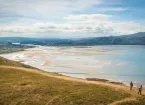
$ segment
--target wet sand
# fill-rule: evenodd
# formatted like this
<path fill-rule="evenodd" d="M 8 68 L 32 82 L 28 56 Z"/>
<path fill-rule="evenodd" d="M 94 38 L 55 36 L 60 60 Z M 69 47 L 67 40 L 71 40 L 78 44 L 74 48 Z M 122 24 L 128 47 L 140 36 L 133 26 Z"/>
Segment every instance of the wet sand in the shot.
<path fill-rule="evenodd" d="M 51 61 L 47 60 L 41 65 L 44 66 L 49 66 L 51 63 Z"/>
<path fill-rule="evenodd" d="M 81 70 L 91 72 L 95 72 L 97 70 L 92 70 L 83 68 L 79 68 L 72 66 L 62 65 L 60 66 L 55 66 L 55 67 L 68 68 L 76 70 Z"/>

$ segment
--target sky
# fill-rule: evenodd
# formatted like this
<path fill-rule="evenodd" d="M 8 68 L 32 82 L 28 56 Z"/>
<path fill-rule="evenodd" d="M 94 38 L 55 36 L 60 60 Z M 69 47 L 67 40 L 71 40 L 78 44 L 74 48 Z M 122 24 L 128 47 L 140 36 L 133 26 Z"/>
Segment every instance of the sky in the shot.
<path fill-rule="evenodd" d="M 114 36 L 131 34 L 139 32 L 145 32 L 145 0 L 0 0 L 0 37 L 11 37 L 15 36 L 24 37 L 37 37 L 60 38 L 68 38 L 89 37 L 110 36 Z"/>

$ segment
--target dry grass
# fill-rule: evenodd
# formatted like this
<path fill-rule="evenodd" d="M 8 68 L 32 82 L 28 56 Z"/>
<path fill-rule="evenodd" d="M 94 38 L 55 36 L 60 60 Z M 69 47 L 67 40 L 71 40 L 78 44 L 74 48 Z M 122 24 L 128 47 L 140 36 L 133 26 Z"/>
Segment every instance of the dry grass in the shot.
<path fill-rule="evenodd" d="M 117 91 L 114 89 L 107 87 L 97 85 L 93 84 L 89 84 L 71 81 L 63 80 L 51 77 L 44 76 L 39 74 L 29 72 L 17 70 L 0 68 L 0 105 L 90 105 L 107 104 L 111 103 L 117 100 L 120 100 L 126 97 L 131 96 L 129 94 L 122 92 Z"/>
<path fill-rule="evenodd" d="M 136 93 L 137 90 L 134 88 L 135 89 L 131 92 L 127 90 L 130 88 L 123 86 L 118 85 L 103 83 L 101 82 L 89 81 L 62 76 L 57 74 L 44 72 L 29 66 L 16 62 L 5 59 L 1 57 L 0 58 L 0 105 L 99 105 L 97 104 L 106 105 L 108 104 L 113 105 L 145 105 L 145 96 L 138 96 Z"/>

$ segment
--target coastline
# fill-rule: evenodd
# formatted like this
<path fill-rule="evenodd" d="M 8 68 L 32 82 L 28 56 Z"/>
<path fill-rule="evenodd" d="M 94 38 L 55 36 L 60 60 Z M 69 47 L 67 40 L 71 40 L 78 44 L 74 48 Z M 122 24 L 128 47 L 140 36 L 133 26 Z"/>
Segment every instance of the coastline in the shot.
<path fill-rule="evenodd" d="M 138 93 L 137 95 L 138 89 L 135 87 L 134 86 L 132 91 L 130 91 L 130 87 L 126 85 L 115 82 L 111 82 L 107 80 L 103 79 L 97 79 L 92 78 L 88 80 L 86 79 L 76 78 L 64 75 L 54 72 L 49 72 L 36 68 L 29 66 L 31 67 L 25 68 L 27 67 L 24 67 L 29 65 L 21 66 L 22 63 L 17 63 L 17 65 L 12 64 L 17 62 L 13 61 L 10 61 L 12 62 L 8 64 L 10 65 L 5 65 L 5 63 L 2 63 L 0 66 L 1 70 L 9 70 L 14 71 L 12 70 L 28 72 L 31 74 L 30 77 L 31 77 L 32 74 L 40 74 L 36 76 L 40 77 L 39 76 L 39 75 L 43 77 L 43 78 L 50 77 L 46 79 L 50 80 L 48 79 L 52 78 L 50 79 L 54 79 L 58 80 L 55 82 L 62 81 L 67 83 L 70 82 L 77 84 L 81 84 L 83 83 L 87 85 L 89 90 L 89 86 L 96 86 L 93 88 L 97 89 L 97 87 L 102 87 L 101 90 L 102 88 L 106 89 L 102 91 L 108 91 L 112 90 L 116 92 L 117 91 L 121 93 L 122 94 L 127 94 L 130 96 L 128 97 L 118 101 L 115 101 L 112 103 L 108 105 L 116 105 L 116 103 L 120 103 L 120 101 L 127 102 L 129 100 L 137 101 L 138 97 L 144 96 L 145 94 L 145 92 L 143 88 L 142 95 L 138 95 Z M 6 59 L 2 61 L 5 62 L 5 60 L 8 60 Z M 98 91 L 100 92 L 103 90 Z M 112 94 L 110 93 L 109 93 L 110 95 Z M 86 87 L 81 87 L 84 88 Z"/>
<path fill-rule="evenodd" d="M 83 78 L 89 81 L 97 81 L 104 82 L 108 83 L 117 84 L 128 86 L 129 86 L 129 82 L 131 81 L 123 82 L 122 80 L 109 78 L 102 78 L 104 77 L 100 78 L 96 77 L 97 78 L 90 78 L 91 76 L 88 78 Z M 33 54 L 35 50 L 36 52 L 37 50 L 37 46 L 34 48 L 30 48 L 26 49 L 23 51 L 19 51 L 19 53 L 22 53 L 26 51 L 32 51 Z M 51 59 L 48 63 L 48 60 L 43 60 L 46 61 L 39 65 L 42 66 L 45 68 L 45 67 L 49 66 Z M 74 69 L 74 70 L 79 68 L 76 67 L 66 66 L 61 66 L 69 69 Z M 65 74 L 63 74 L 63 72 L 62 73 L 58 72 L 60 76 L 61 74 L 65 75 L 66 76 L 72 77 L 73 79 L 74 76 L 69 75 Z M 38 69 L 40 69 L 44 71 L 51 72 L 53 71 L 49 71 L 49 67 L 48 69 L 46 68 L 47 70 L 40 68 Z M 24 64 L 25 64 L 24 61 L 25 60 L 19 60 L 21 61 L 16 61 Z M 78 69 L 80 70 L 87 71 L 90 69 L 85 69 L 87 68 L 83 69 Z M 33 66 L 31 64 L 29 65 L 29 62 L 27 65 L 31 66 L 37 68 L 39 67 Z M 13 52 L 12 54 L 16 54 L 15 53 L 17 54 L 17 52 Z M 97 61 L 97 64 L 101 64 L 104 62 L 98 63 Z M 79 74 L 78 72 L 78 77 L 76 77 L 74 78 L 79 78 Z M 38 53 L 40 51 L 39 47 L 38 49 Z M 105 64 L 108 64 L 108 62 L 106 63 L 105 61 Z M 42 56 L 44 55 L 41 56 L 43 57 L 46 55 Z M 108 74 L 104 74 L 105 76 L 106 75 Z M 98 74 L 96 75 L 99 75 L 99 72 Z M 103 75 L 103 74 L 100 74 L 101 75 Z M 4 58 L 6 58 L 5 56 Z M 63 69 L 62 67 L 61 69 Z M 49 57 L 49 54 L 48 55 Z"/>
<path fill-rule="evenodd" d="M 102 82 L 115 84 L 127 86 L 127 85 L 121 82 L 115 81 L 111 81 L 106 79 L 94 78 L 86 78 L 86 80 L 91 81 L 98 81 Z"/>
<path fill-rule="evenodd" d="M 88 78 L 82 79 L 84 78 L 79 78 L 67 75 L 61 74 L 62 73 L 52 72 L 47 71 L 31 66 L 32 65 L 27 65 L 33 68 L 29 68 L 10 66 L 0 65 L 0 68 L 7 68 L 20 70 L 30 72 L 39 74 L 45 76 L 56 78 L 69 81 L 80 82 L 90 84 L 94 84 L 103 86 L 107 86 L 108 88 L 108 86 L 112 88 L 124 90 L 123 91 L 129 90 L 129 86 L 126 84 L 122 82 L 119 82 L 115 80 L 104 79 L 98 78 Z M 138 89 L 135 85 L 133 91 L 134 89 L 137 93 Z M 18 62 L 20 63 L 25 65 L 25 64 L 19 61 Z M 144 93 L 145 95 L 145 92 L 143 92 Z"/>

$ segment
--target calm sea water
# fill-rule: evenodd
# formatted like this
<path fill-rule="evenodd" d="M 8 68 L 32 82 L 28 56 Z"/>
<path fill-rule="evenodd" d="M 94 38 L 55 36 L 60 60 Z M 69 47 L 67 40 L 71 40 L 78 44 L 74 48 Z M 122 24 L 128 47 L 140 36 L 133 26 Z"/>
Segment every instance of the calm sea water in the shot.
<path fill-rule="evenodd" d="M 144 85 L 145 83 L 145 50 L 145 46 L 102 46 L 106 49 L 111 49 L 109 52 L 109 50 L 105 52 L 106 56 L 97 56 L 96 59 L 103 60 L 110 60 L 111 62 L 111 64 L 103 67 L 102 70 L 103 74 L 107 74 L 103 76 L 100 76 L 100 78 L 108 78 L 121 81 L 121 82 L 129 84 L 128 83 L 131 81 L 133 81 L 137 86 L 141 84 Z M 108 55 L 108 54 L 112 54 L 113 55 Z M 108 74 L 110 74 L 110 75 L 106 75 Z"/>
<path fill-rule="evenodd" d="M 40 46 L 33 49 L 30 49 L 26 51 L 9 54 L 4 54 L 0 56 L 2 56 L 9 59 L 17 61 L 23 61 L 23 63 L 33 66 L 37 67 L 46 71 L 53 72 L 58 72 L 62 74 L 80 78 L 99 78 L 103 79 L 116 80 L 124 83 L 129 84 L 130 81 L 133 81 L 136 86 L 142 85 L 145 86 L 145 46 L 138 45 L 130 46 L 122 46 L 124 45 L 118 46 L 119 45 L 115 46 L 104 46 L 74 47 L 44 47 Z"/>

